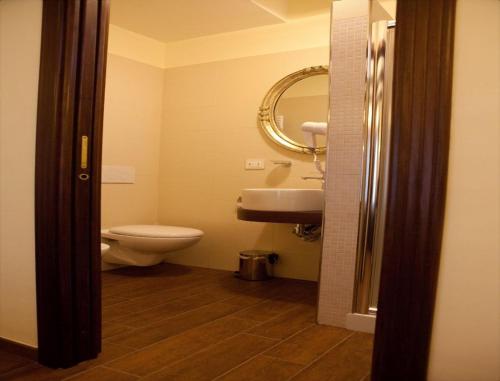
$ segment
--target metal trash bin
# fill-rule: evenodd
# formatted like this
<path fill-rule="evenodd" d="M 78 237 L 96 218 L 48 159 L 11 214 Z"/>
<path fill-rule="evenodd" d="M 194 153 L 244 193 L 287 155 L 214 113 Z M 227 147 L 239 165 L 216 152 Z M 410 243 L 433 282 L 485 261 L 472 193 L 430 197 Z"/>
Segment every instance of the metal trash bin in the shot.
<path fill-rule="evenodd" d="M 278 258 L 278 255 L 270 251 L 256 250 L 245 250 L 240 252 L 239 261 L 239 269 L 238 276 L 242 279 L 256 281 L 266 280 L 273 277 L 273 266 L 276 262 Z"/>

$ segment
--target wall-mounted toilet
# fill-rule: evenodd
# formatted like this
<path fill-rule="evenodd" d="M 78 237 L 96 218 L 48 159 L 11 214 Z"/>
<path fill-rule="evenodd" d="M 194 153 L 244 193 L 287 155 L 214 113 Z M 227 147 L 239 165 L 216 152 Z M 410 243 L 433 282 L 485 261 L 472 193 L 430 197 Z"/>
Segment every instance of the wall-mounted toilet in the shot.
<path fill-rule="evenodd" d="M 110 247 L 109 245 L 101 242 L 101 255 L 109 251 Z"/>
<path fill-rule="evenodd" d="M 102 260 L 108 263 L 120 265 L 143 266 L 151 266 L 163 262 L 169 252 L 186 248 L 195 244 L 201 239 L 204 233 L 200 230 L 191 228 L 183 227 L 159 225 L 126 225 L 102 230 L 101 235 L 103 242 L 110 245 L 110 249 L 102 253 Z"/>

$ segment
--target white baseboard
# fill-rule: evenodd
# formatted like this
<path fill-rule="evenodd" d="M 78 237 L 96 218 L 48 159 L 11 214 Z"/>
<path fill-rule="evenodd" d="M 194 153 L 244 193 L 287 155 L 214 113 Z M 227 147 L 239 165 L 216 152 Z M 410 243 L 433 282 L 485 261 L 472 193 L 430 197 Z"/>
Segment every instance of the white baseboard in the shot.
<path fill-rule="evenodd" d="M 375 332 L 375 325 L 376 319 L 375 315 L 362 314 L 352 313 L 348 313 L 346 316 L 346 328 L 350 330 L 358 331 L 362 332 L 373 333 Z"/>

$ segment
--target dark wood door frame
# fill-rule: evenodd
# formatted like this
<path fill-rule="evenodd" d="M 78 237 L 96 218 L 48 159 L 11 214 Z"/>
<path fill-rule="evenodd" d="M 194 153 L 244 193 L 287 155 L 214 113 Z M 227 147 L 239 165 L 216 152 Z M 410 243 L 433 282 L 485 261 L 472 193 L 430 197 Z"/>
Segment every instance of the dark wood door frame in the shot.
<path fill-rule="evenodd" d="M 100 179 L 107 31 L 109 20 L 109 0 L 44 0 L 37 133 L 36 174 L 36 240 L 39 359 L 42 364 L 54 367 L 66 367 L 97 356 L 100 351 Z M 398 1 L 394 79 L 390 179 L 385 249 L 383 261 L 373 360 L 373 381 L 425 380 L 427 369 L 444 213 L 450 117 L 455 0 L 419 0 L 415 1 Z M 89 166 L 81 169 L 81 142 L 84 135 L 89 137 Z"/>
<path fill-rule="evenodd" d="M 109 8 L 109 0 L 43 0 L 41 55 L 37 121 L 35 186 L 36 256 L 38 339 L 38 355 L 40 363 L 52 367 L 67 367 L 97 356 L 101 347 L 100 258 L 100 180 L 104 86 Z M 88 151 L 85 155 L 85 136 L 88 140 Z"/>
<path fill-rule="evenodd" d="M 426 380 L 444 219 L 451 105 L 452 70 L 454 33 L 455 0 L 399 0 L 397 4 L 392 116 L 392 133 L 388 201 L 382 270 L 378 303 L 372 371 L 372 379 L 377 381 Z"/>

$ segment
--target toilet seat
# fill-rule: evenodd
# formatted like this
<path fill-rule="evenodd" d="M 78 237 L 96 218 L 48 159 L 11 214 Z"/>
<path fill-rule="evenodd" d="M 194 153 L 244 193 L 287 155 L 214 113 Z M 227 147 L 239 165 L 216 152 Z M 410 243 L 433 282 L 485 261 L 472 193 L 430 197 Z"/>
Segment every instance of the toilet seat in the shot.
<path fill-rule="evenodd" d="M 109 233 L 126 236 L 150 238 L 187 238 L 202 237 L 203 235 L 203 231 L 197 229 L 177 226 L 155 225 L 127 225 L 125 226 L 120 226 L 109 229 Z"/>
<path fill-rule="evenodd" d="M 107 253 L 103 257 L 107 262 L 143 266 L 160 263 L 165 257 L 166 253 L 183 249 L 193 245 L 202 239 L 204 234 L 201 230 L 183 227 L 158 225 L 125 225 L 101 230 L 101 237 L 104 242 L 111 245 L 111 250 Z M 121 253 L 118 255 L 118 246 Z"/>

